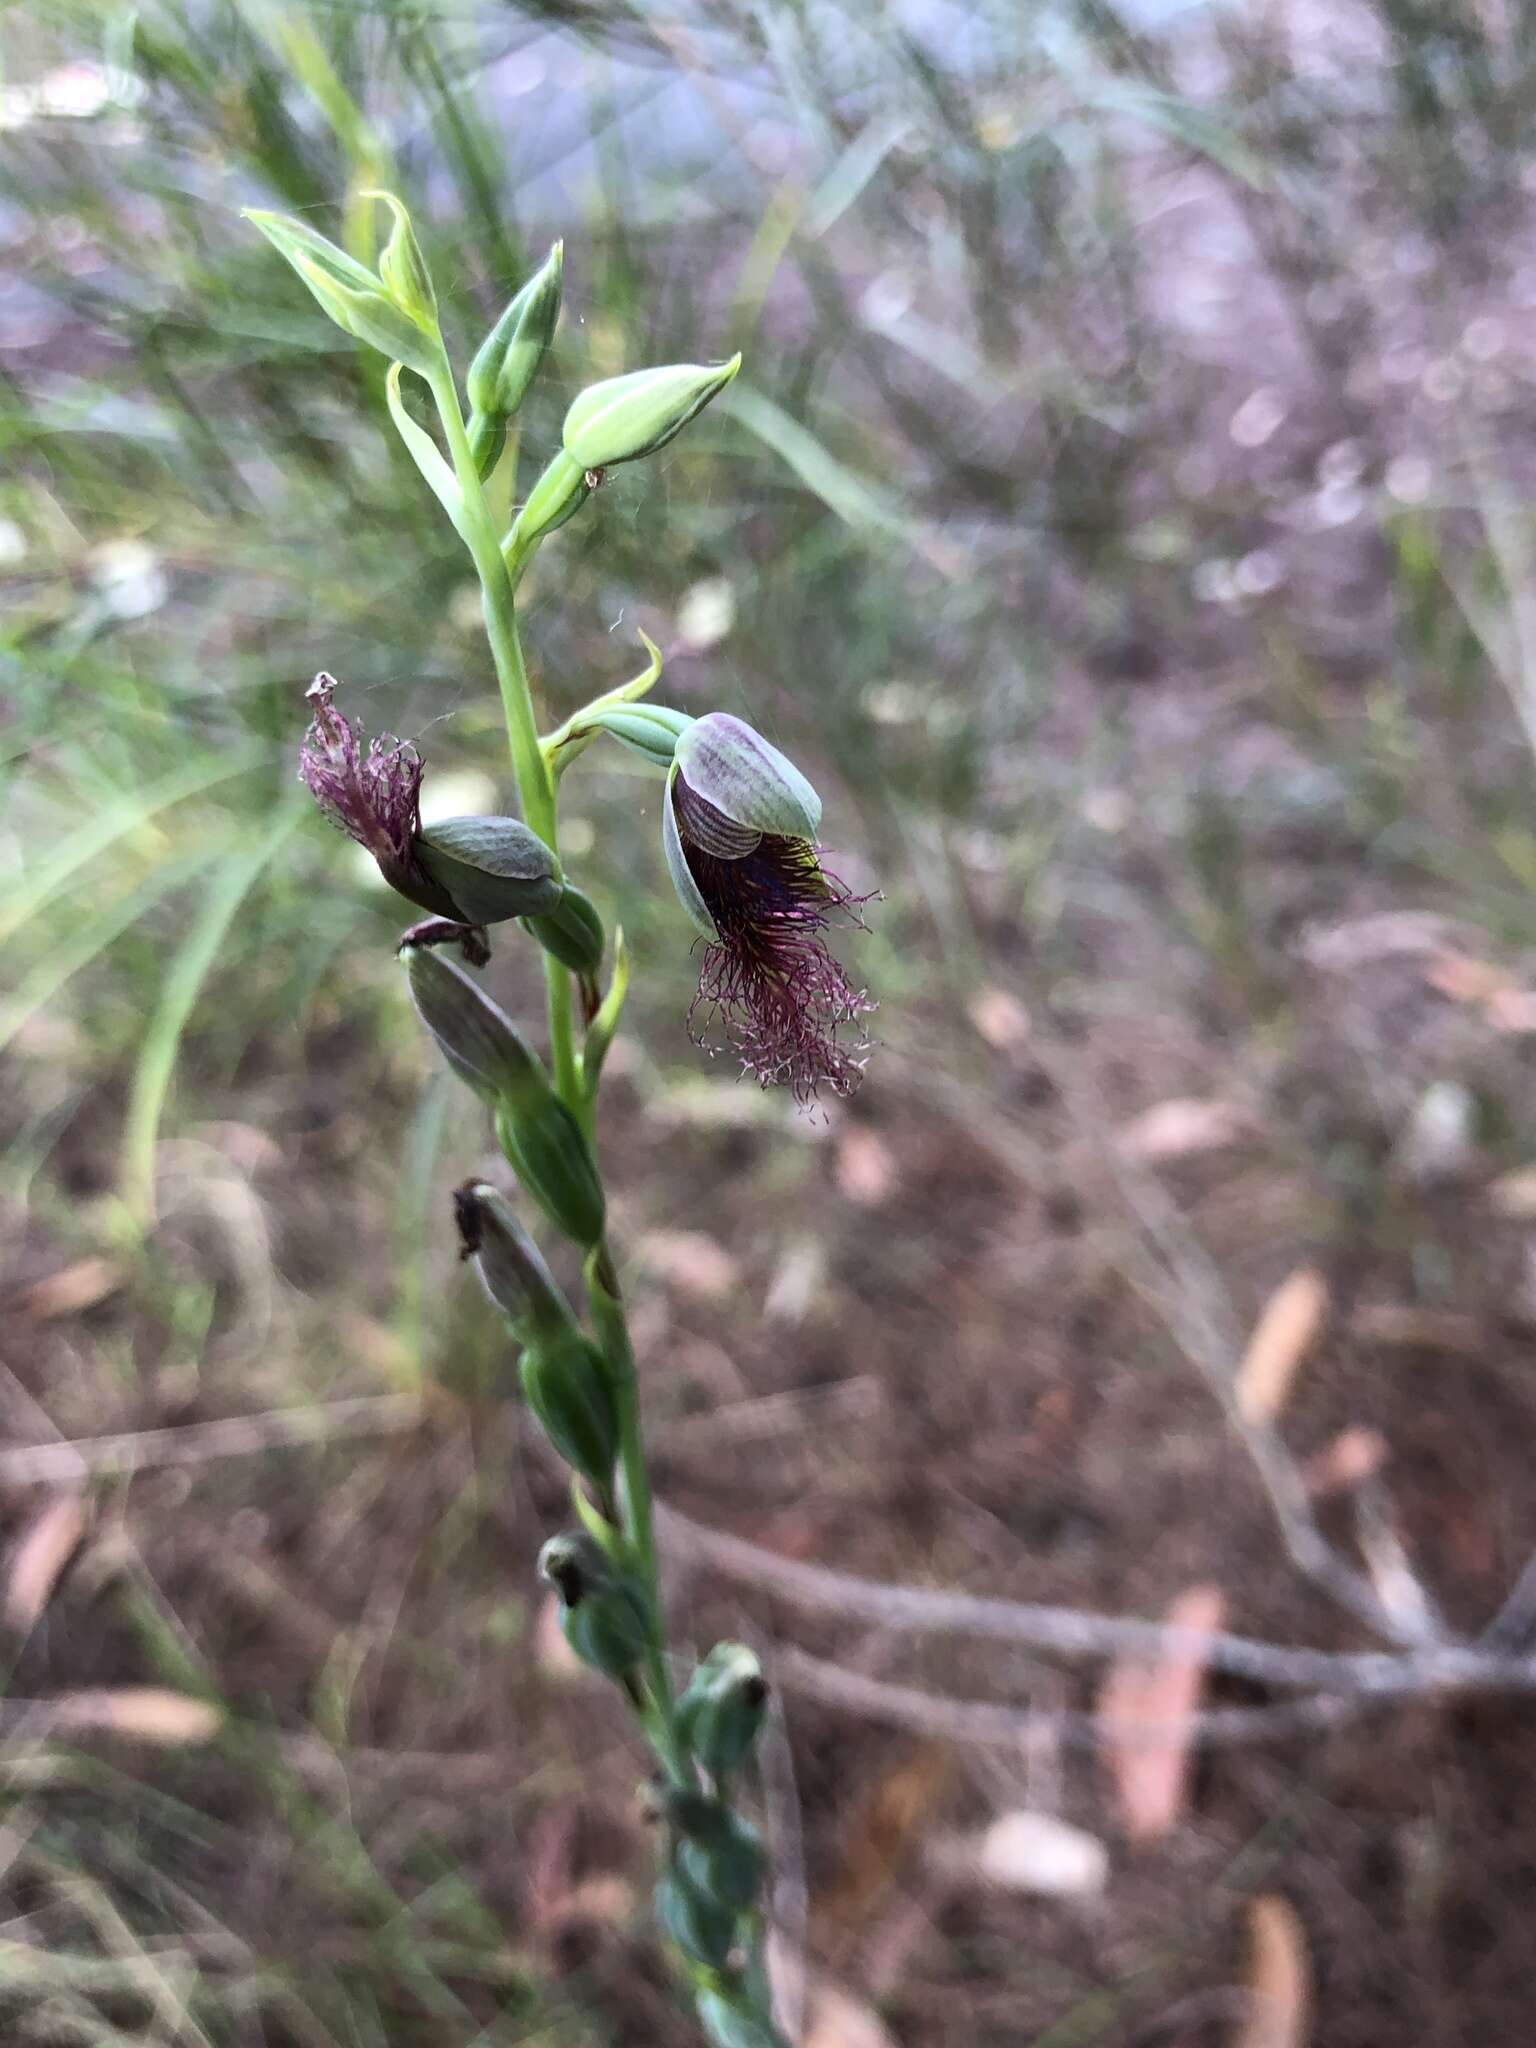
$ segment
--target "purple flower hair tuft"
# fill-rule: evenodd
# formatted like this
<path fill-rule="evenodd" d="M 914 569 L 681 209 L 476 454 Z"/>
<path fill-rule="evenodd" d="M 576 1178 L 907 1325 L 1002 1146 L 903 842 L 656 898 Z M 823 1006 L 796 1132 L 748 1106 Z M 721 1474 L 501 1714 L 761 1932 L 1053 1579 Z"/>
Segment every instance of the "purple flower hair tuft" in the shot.
<path fill-rule="evenodd" d="M 321 671 L 305 694 L 314 711 L 300 751 L 299 776 L 328 820 L 371 853 L 392 881 L 392 870 L 410 873 L 415 869 L 414 843 L 420 828 L 419 797 L 424 765 L 413 747 L 389 734 L 373 739 L 363 754 L 363 732 L 332 706 L 338 684 L 334 677 Z"/>
<path fill-rule="evenodd" d="M 763 1086 L 788 1085 L 801 1103 L 814 1100 L 823 1087 L 844 1098 L 854 1092 L 862 1077 L 868 1045 L 860 1020 L 875 1008 L 865 991 L 856 989 L 828 950 L 824 935 L 834 922 L 863 925 L 857 910 L 862 902 L 821 865 L 816 847 L 805 838 L 742 829 L 678 776 L 670 793 L 685 861 L 717 933 L 705 943 L 699 990 L 688 1020 L 696 1042 L 707 1046 L 709 1025 L 717 1021 L 743 1065 Z M 859 1028 L 851 1044 L 839 1036 L 851 1025 Z"/>

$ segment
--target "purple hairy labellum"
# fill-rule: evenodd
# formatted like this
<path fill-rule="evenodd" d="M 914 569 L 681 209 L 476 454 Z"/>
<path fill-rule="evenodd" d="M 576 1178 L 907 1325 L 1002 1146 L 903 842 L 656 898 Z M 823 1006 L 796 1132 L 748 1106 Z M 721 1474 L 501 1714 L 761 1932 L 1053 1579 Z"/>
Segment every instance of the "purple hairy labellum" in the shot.
<path fill-rule="evenodd" d="M 813 790 L 786 759 L 743 722 L 720 713 L 697 720 L 680 742 L 667 796 L 663 838 L 677 891 L 706 940 L 700 984 L 689 1022 L 699 1043 L 707 1043 L 711 1025 L 717 1023 L 744 1066 L 763 1086 L 786 1084 L 803 1103 L 824 1089 L 847 1097 L 861 1081 L 868 1046 L 861 1020 L 874 1008 L 865 991 L 855 987 L 828 949 L 825 936 L 834 923 L 860 924 L 858 899 L 820 861 L 814 838 L 821 808 Z"/>
<path fill-rule="evenodd" d="M 400 887 L 397 874 L 414 885 L 400 890 L 417 902 L 414 847 L 420 828 L 420 790 L 424 766 L 414 747 L 386 734 L 369 741 L 364 753 L 362 731 L 336 710 L 332 700 L 339 685 L 333 676 L 321 671 L 305 693 L 313 715 L 300 750 L 300 777 L 329 821 L 372 854 L 392 886 Z M 421 902 L 421 907 L 452 915 L 452 903 Z"/>
<path fill-rule="evenodd" d="M 471 962 L 489 958 L 481 927 L 515 917 L 548 916 L 559 909 L 566 893 L 553 851 L 520 820 L 503 817 L 452 818 L 424 827 L 419 813 L 423 765 L 414 747 L 387 734 L 364 744 L 362 731 L 334 708 L 335 678 L 321 672 L 307 693 L 313 716 L 300 750 L 300 777 L 327 818 L 371 854 L 389 886 L 432 916 L 409 934 L 412 944 L 460 943 Z"/>

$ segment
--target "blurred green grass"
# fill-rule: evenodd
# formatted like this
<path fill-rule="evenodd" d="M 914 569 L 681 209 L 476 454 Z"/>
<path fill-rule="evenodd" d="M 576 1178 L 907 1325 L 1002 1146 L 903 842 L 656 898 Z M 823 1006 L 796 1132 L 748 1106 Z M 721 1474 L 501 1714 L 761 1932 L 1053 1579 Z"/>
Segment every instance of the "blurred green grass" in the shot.
<path fill-rule="evenodd" d="M 443 1372 L 464 1318 L 431 1316 L 424 1191 L 459 1125 L 402 1034 L 387 945 L 401 918 L 297 799 L 293 768 L 307 678 L 329 667 L 372 727 L 418 735 L 434 771 L 504 778 L 489 667 L 457 551 L 387 429 L 380 382 L 238 220 L 242 204 L 294 209 L 366 253 L 375 226 L 361 191 L 394 180 L 422 228 L 460 358 L 552 237 L 567 236 L 568 318 L 522 429 L 530 475 L 578 382 L 643 362 L 745 350 L 741 389 L 663 461 L 622 472 L 541 561 L 529 588 L 529 638 L 552 715 L 628 672 L 640 625 L 668 650 L 662 699 L 745 711 L 836 789 L 828 824 L 850 880 L 886 892 L 859 964 L 880 997 L 893 1094 L 948 1074 L 985 1116 L 990 1072 L 967 1005 L 996 982 L 1065 1017 L 1185 1000 L 1216 1032 L 1293 1043 L 1291 945 L 1306 918 L 1355 908 L 1355 877 L 1427 901 L 1516 949 L 1536 944 L 1530 753 L 1527 276 L 1517 252 L 1532 180 L 1536 5 L 1491 16 L 1416 0 L 1360 5 L 1330 38 L 1284 11 L 1219 7 L 687 5 L 146 5 L 128 11 L 44 0 L 0 15 L 0 874 L 0 1045 L 10 1092 L 0 1179 L 19 1230 L 126 1261 L 143 1318 L 116 1363 L 130 1384 L 172 1348 L 202 1361 L 234 1311 L 154 1226 L 166 1143 L 232 1114 L 289 1141 L 360 1112 L 350 1158 L 374 1227 L 358 1272 L 311 1264 L 310 1285 L 351 1289 L 396 1331 L 405 1373 Z M 689 962 L 656 857 L 654 787 L 595 757 L 569 802 L 601 902 L 625 925 L 640 964 L 631 1033 L 641 1092 L 685 1099 L 700 1066 L 682 1031 Z M 285 2021 L 296 2040 L 394 2040 L 377 1980 L 407 1983 L 434 2025 L 455 2025 L 430 1942 L 498 1954 L 474 1901 L 455 1901 L 432 1940 L 410 1928 Z M 35 2038 L 114 2039 L 110 2001 L 66 1938 L 16 2008 Z M 268 1992 L 255 1974 L 154 2036 L 238 2041 Z M 355 1842 L 321 1854 L 386 1926 L 399 1926 Z M 481 2040 L 538 2038 L 538 1992 L 521 1990 Z M 1204 317 L 1214 278 L 1238 271 L 1252 324 Z M 660 1159 L 651 1205 L 685 1225 L 698 1217 Z M 1236 427 L 1256 390 L 1281 393 L 1283 428 Z M 275 1806 L 303 1804 L 254 1734 Z M 1501 355 L 1469 340 L 1479 317 L 1510 330 Z M 1512 1157 L 1532 1133 L 1510 1105 Z"/>

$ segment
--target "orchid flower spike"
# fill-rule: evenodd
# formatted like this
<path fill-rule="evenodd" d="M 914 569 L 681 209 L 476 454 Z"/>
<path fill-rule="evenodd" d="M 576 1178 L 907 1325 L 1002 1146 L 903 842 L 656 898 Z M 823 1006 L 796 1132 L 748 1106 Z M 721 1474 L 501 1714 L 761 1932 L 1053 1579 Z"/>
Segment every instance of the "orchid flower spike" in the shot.
<path fill-rule="evenodd" d="M 801 1102 L 813 1099 L 824 1086 L 841 1097 L 851 1094 L 861 1080 L 867 1043 L 859 1022 L 873 1007 L 865 992 L 854 987 L 827 949 L 824 934 L 836 920 L 858 923 L 858 900 L 820 864 L 816 840 L 822 809 L 815 790 L 788 759 L 742 720 L 713 712 L 694 721 L 677 739 L 663 810 L 663 844 L 669 870 L 682 905 L 707 943 L 694 1011 L 702 1044 L 711 1020 L 718 1020 L 731 1047 L 762 1085 L 787 1084 Z M 852 1044 L 839 1037 L 849 1026 L 858 1028 Z"/>

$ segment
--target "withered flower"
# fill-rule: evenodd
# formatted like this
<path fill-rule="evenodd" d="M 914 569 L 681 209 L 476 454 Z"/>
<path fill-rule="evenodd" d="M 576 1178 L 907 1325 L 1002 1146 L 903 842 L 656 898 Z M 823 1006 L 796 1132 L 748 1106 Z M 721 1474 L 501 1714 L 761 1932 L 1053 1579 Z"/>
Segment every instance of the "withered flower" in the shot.
<path fill-rule="evenodd" d="M 423 764 L 415 747 L 386 734 L 364 744 L 363 732 L 333 707 L 337 681 L 322 671 L 306 693 L 313 716 L 300 750 L 299 775 L 327 818 L 372 855 L 387 883 L 419 908 L 469 930 L 515 917 L 548 915 L 560 907 L 565 891 L 554 854 L 521 820 L 505 817 L 454 818 L 423 827 L 419 811 Z"/>

